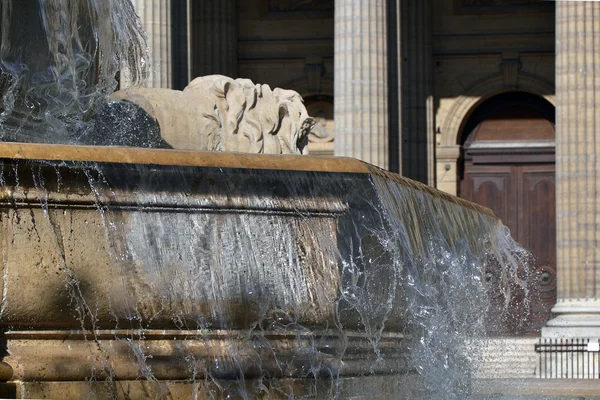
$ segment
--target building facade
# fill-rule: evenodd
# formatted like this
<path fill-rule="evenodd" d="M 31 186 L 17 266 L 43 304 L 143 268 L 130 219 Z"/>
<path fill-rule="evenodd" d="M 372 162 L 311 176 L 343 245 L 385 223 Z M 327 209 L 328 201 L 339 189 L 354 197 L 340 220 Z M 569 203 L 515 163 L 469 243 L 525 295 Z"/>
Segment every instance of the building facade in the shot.
<path fill-rule="evenodd" d="M 298 0 L 134 0 L 137 10 L 148 31 L 154 86 L 181 89 L 195 76 L 217 73 L 298 91 L 304 98 L 309 113 L 318 119 L 308 147 L 311 154 L 355 157 L 492 208 L 510 229 L 514 237 L 533 253 L 528 276 L 535 291 L 527 326 L 510 328 L 518 334 L 536 333 L 551 318 L 550 309 L 558 302 L 556 312 L 569 314 L 568 326 L 581 322 L 581 313 L 600 315 L 598 296 L 600 259 L 595 221 L 599 220 L 595 188 L 596 152 L 595 87 L 597 45 L 592 36 L 600 22 L 598 2 L 554 2 L 537 0 Z M 600 323 L 593 319 L 585 333 L 600 335 Z M 593 199 L 580 206 L 576 200 L 585 193 Z M 578 221 L 564 216 L 577 215 Z M 588 224 L 579 230 L 577 223 Z"/>

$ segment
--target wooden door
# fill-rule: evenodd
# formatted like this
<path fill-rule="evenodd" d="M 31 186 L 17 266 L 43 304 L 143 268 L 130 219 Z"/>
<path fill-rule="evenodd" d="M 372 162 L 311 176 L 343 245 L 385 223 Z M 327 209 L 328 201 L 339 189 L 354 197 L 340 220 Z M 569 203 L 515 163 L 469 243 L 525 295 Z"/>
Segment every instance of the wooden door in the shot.
<path fill-rule="evenodd" d="M 555 171 L 554 164 L 547 165 L 525 165 L 517 167 L 518 187 L 518 226 L 516 240 L 526 248 L 531 254 L 529 281 L 531 290 L 530 297 L 528 324 L 525 328 L 529 331 L 538 331 L 551 317 L 550 311 L 556 302 L 556 210 L 555 187 Z"/>
<path fill-rule="evenodd" d="M 531 253 L 531 258 L 522 274 L 527 280 L 530 291 L 528 304 L 524 300 L 525 293 L 519 291 L 510 307 L 510 312 L 502 327 L 495 325 L 490 329 L 501 334 L 520 334 L 537 332 L 550 317 L 550 311 L 556 300 L 556 244 L 555 207 L 555 180 L 554 163 L 536 164 L 510 164 L 506 165 L 484 164 L 475 164 L 466 162 L 461 188 L 462 197 L 492 209 L 510 230 L 513 238 Z M 504 312 L 504 299 L 501 293 L 496 293 L 493 300 L 493 312 Z M 490 284 L 494 284 L 497 271 L 490 271 Z"/>

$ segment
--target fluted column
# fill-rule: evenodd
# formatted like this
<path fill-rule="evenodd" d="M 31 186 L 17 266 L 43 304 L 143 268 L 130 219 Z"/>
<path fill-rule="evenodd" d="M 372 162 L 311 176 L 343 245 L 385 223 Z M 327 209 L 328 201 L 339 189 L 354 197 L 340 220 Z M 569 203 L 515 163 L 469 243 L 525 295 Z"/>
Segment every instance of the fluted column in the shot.
<path fill-rule="evenodd" d="M 172 29 L 171 6 L 171 0 L 134 0 L 133 3 L 147 33 L 150 59 L 150 74 L 147 86 L 161 88 L 173 88 L 172 59 Z"/>
<path fill-rule="evenodd" d="M 556 1 L 556 153 L 558 301 L 552 311 L 558 314 L 543 330 L 542 335 L 548 337 L 600 337 L 600 41 L 597 36 L 600 31 L 600 2 Z"/>
<path fill-rule="evenodd" d="M 236 0 L 198 0 L 191 3 L 191 66 L 192 78 L 212 74 L 219 74 L 231 77 L 237 77 L 238 66 L 237 47 L 237 13 Z"/>
<path fill-rule="evenodd" d="M 334 108 L 335 134 L 334 155 L 355 157 L 384 168 L 389 168 L 388 125 L 387 21 L 385 0 L 335 0 L 334 84 Z"/>

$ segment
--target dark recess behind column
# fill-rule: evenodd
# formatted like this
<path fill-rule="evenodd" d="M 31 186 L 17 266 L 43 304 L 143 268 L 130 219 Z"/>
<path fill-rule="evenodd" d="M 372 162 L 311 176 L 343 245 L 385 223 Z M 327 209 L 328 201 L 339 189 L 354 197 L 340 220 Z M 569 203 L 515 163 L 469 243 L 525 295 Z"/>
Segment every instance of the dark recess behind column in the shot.
<path fill-rule="evenodd" d="M 189 57 L 188 51 L 187 22 L 188 18 L 187 13 L 187 2 L 180 0 L 171 1 L 172 27 L 172 36 L 173 40 L 172 47 L 172 57 L 173 89 L 180 90 L 184 89 L 189 83 L 188 59 Z"/>
<path fill-rule="evenodd" d="M 428 184 L 434 171 L 432 165 L 433 149 L 429 149 L 432 143 L 429 138 L 431 126 L 430 120 L 433 116 L 428 115 L 427 101 L 432 92 L 432 68 L 431 5 L 430 0 L 398 0 L 400 4 L 399 11 L 400 15 L 401 43 L 401 58 L 400 73 L 401 97 L 400 101 L 401 111 L 401 145 L 401 174 L 407 177 Z"/>
<path fill-rule="evenodd" d="M 388 131 L 389 171 L 400 173 L 400 128 L 401 124 L 400 105 L 399 56 L 398 51 L 399 47 L 398 4 L 398 0 L 387 0 L 388 14 L 387 12 L 388 32 L 387 42 L 388 52 Z"/>

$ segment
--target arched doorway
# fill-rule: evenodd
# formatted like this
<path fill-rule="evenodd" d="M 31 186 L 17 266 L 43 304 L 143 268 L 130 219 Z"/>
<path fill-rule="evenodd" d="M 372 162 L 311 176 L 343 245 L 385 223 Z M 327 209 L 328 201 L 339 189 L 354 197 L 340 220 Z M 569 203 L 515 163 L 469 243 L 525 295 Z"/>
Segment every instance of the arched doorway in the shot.
<path fill-rule="evenodd" d="M 510 229 L 513 238 L 531 252 L 532 257 L 525 275 L 529 280 L 531 291 L 528 317 L 523 325 L 516 319 L 508 323 L 500 333 L 524 334 L 537 332 L 550 317 L 550 311 L 556 300 L 555 156 L 555 142 L 554 107 L 544 99 L 524 92 L 510 92 L 493 97 L 478 106 L 466 123 L 462 132 L 463 160 L 463 170 L 459 196 L 491 208 Z M 517 301 L 513 312 L 525 313 L 522 302 Z"/>

